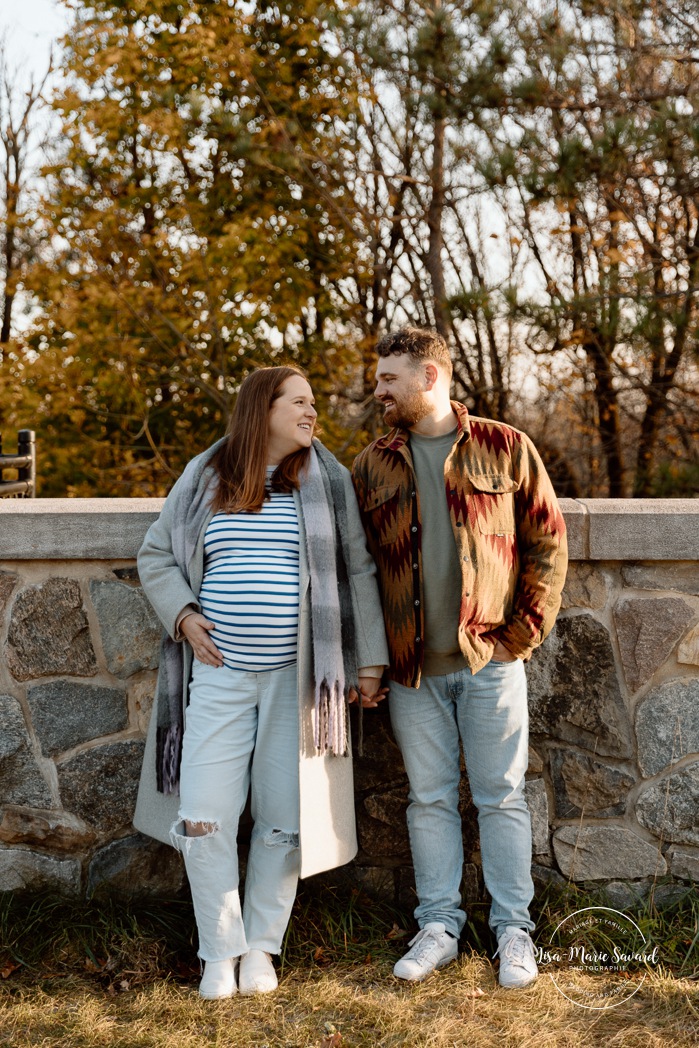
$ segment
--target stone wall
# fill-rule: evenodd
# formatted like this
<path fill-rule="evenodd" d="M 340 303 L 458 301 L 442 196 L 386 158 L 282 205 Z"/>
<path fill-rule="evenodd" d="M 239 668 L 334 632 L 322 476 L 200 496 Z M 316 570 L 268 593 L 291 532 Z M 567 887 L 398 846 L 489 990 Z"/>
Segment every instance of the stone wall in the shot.
<path fill-rule="evenodd" d="M 563 500 L 572 556 L 559 623 L 528 666 L 532 740 L 527 790 L 533 820 L 535 881 L 564 880 L 602 884 L 620 905 L 657 880 L 686 887 L 699 873 L 699 500 Z M 179 857 L 173 850 L 134 833 L 131 821 L 157 663 L 160 627 L 139 586 L 133 559 L 160 500 L 5 500 L 0 507 L 0 889 L 55 886 L 74 894 L 125 889 L 160 894 L 178 891 L 184 880 Z M 411 906 L 412 875 L 405 821 L 406 779 L 384 707 L 364 713 L 364 756 L 355 761 L 360 850 L 352 875 Z M 466 897 L 474 899 L 483 894 L 475 815 L 465 779 L 462 786 Z"/>

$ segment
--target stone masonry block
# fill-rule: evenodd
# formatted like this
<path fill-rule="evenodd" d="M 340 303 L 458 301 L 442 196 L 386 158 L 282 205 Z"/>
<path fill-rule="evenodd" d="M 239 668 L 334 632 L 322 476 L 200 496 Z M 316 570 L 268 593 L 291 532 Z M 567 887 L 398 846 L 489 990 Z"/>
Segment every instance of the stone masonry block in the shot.
<path fill-rule="evenodd" d="M 699 666 L 699 625 L 697 625 L 687 634 L 680 644 L 677 655 L 677 659 L 680 664 Z"/>
<path fill-rule="evenodd" d="M 90 594 L 98 616 L 103 647 L 110 672 L 120 678 L 126 678 L 141 670 L 154 669 L 158 666 L 162 627 L 142 590 L 122 582 L 96 581 L 90 583 Z"/>
<path fill-rule="evenodd" d="M 17 584 L 18 580 L 18 576 L 12 572 L 0 571 L 0 616 L 2 616 L 7 606 L 13 591 Z"/>
<path fill-rule="evenodd" d="M 125 693 L 120 689 L 96 686 L 63 680 L 39 685 L 29 689 L 28 698 L 34 729 L 40 741 L 43 753 L 47 755 L 56 755 L 79 744 L 126 729 L 128 721 L 128 712 Z"/>
<path fill-rule="evenodd" d="M 654 563 L 627 564 L 622 566 L 622 577 L 625 584 L 630 587 L 648 590 L 667 590 L 690 594 L 699 595 L 699 570 L 696 561 L 682 561 L 668 564 Z"/>
<path fill-rule="evenodd" d="M 67 852 L 85 850 L 95 841 L 95 834 L 81 819 L 66 812 L 58 810 L 45 810 L 18 806 L 4 808 L 1 813 L 0 828 L 0 841 L 10 844 L 36 845 L 40 847 Z"/>
<path fill-rule="evenodd" d="M 621 598 L 614 607 L 614 619 L 625 676 L 630 690 L 634 692 L 650 679 L 655 672 L 667 659 L 689 624 L 696 617 L 693 610 L 682 598 L 671 597 L 667 598 Z"/>
<path fill-rule="evenodd" d="M 0 891 L 12 891 L 49 889 L 73 896 L 80 892 L 81 868 L 80 863 L 77 859 L 57 858 L 25 849 L 9 848 L 0 848 Z"/>
<path fill-rule="evenodd" d="M 635 782 L 634 778 L 622 770 L 571 749 L 560 748 L 550 751 L 551 770 L 556 796 L 556 815 L 560 818 L 570 819 L 582 814 L 597 817 L 621 814 L 625 811 L 628 792 Z"/>
<path fill-rule="evenodd" d="M 604 626 L 590 615 L 581 615 L 559 620 L 544 644 L 534 652 L 527 669 L 530 710 L 530 730 L 533 735 L 542 735 L 551 740 L 567 741 L 601 755 L 624 757 L 633 755 L 631 726 L 621 695 L 610 638 Z"/>
<path fill-rule="evenodd" d="M 699 754 L 699 678 L 693 679 L 668 681 L 648 693 L 640 704 L 636 714 L 636 732 L 638 743 L 638 761 L 643 775 L 647 777 L 654 776 L 670 765 L 691 754 Z"/>
<path fill-rule="evenodd" d="M 653 783 L 638 798 L 636 804 L 636 815 L 639 822 L 662 841 L 699 846 L 699 760 Z"/>
<path fill-rule="evenodd" d="M 19 702 L 14 696 L 2 695 L 0 699 L 0 799 L 3 803 L 43 807 L 49 807 L 52 802 L 51 791 L 39 768 L 31 749 L 31 742 Z"/>
<path fill-rule="evenodd" d="M 180 854 L 168 845 L 157 842 L 139 834 L 111 842 L 96 853 L 90 863 L 88 874 L 88 896 L 100 892 L 116 892 L 121 895 L 138 896 L 174 896 L 182 888 L 184 880 L 184 866 Z"/>
<path fill-rule="evenodd" d="M 13 603 L 6 647 L 7 665 L 16 680 L 23 681 L 42 676 L 66 674 L 73 676 L 93 676 L 97 671 L 96 660 L 89 633 L 88 622 L 78 582 L 65 578 L 55 578 L 20 591 Z"/>
<path fill-rule="evenodd" d="M 665 860 L 657 847 L 643 839 L 625 826 L 581 826 L 563 826 L 554 833 L 553 846 L 558 865 L 565 877 L 577 881 L 616 879 L 635 879 L 646 876 L 664 875 L 667 871 Z"/>
<path fill-rule="evenodd" d="M 673 846 L 672 848 L 668 849 L 667 856 L 670 866 L 670 871 L 672 875 L 681 879 L 699 882 L 699 850 L 695 850 L 691 851 Z"/>
<path fill-rule="evenodd" d="M 64 809 L 77 815 L 102 836 L 115 836 L 131 827 L 141 767 L 144 745 L 142 741 L 128 740 L 107 744 L 78 754 L 58 766 L 59 787 Z"/>
<path fill-rule="evenodd" d="M 568 567 L 567 575 L 562 597 L 562 610 L 573 608 L 587 608 L 599 610 L 605 606 L 610 588 L 610 582 L 608 574 L 600 569 L 597 565 L 583 562 L 571 562 Z"/>

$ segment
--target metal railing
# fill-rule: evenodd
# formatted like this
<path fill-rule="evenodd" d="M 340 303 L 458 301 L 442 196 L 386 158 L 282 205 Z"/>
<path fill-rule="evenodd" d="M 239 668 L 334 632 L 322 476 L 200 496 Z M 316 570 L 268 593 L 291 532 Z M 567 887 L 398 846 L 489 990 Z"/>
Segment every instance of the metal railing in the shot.
<path fill-rule="evenodd" d="M 2 440 L 0 436 L 0 497 L 17 497 L 32 498 L 36 497 L 36 466 L 35 431 L 29 430 L 21 430 L 18 434 L 18 447 L 17 454 L 2 454 Z M 3 480 L 3 471 L 7 469 L 17 470 L 17 480 Z"/>

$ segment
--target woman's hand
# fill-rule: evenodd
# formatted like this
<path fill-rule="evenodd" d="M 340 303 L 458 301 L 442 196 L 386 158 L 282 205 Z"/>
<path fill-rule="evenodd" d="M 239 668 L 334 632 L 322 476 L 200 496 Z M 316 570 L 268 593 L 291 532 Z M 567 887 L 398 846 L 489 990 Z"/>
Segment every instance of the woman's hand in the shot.
<path fill-rule="evenodd" d="M 180 624 L 180 630 L 191 646 L 195 657 L 204 664 L 219 667 L 223 665 L 223 659 L 220 652 L 209 636 L 208 631 L 214 629 L 216 625 L 197 612 L 192 612 L 183 618 Z"/>
<path fill-rule="evenodd" d="M 361 698 L 362 708 L 375 708 L 386 696 L 388 692 L 388 687 L 381 687 L 381 678 L 359 676 L 358 680 Z M 358 697 L 355 689 L 351 689 L 349 697 L 349 703 L 356 702 Z"/>

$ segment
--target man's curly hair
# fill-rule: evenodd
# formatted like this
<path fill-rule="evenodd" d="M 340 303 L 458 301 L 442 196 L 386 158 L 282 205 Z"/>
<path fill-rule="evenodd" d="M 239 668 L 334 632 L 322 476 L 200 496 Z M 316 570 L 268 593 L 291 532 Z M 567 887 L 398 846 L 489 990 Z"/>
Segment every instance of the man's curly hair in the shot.
<path fill-rule="evenodd" d="M 451 377 L 453 369 L 448 347 L 443 337 L 436 332 L 415 327 L 405 327 L 384 336 L 379 342 L 376 348 L 377 355 L 384 358 L 393 355 L 408 355 L 413 366 L 419 366 L 426 362 L 431 361 L 437 364 Z"/>

